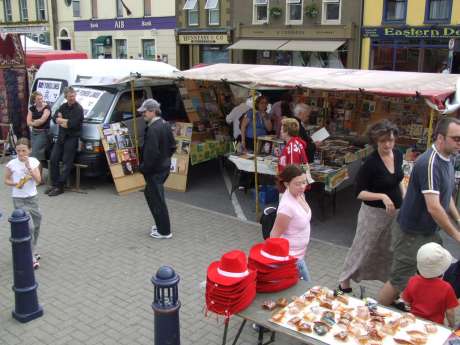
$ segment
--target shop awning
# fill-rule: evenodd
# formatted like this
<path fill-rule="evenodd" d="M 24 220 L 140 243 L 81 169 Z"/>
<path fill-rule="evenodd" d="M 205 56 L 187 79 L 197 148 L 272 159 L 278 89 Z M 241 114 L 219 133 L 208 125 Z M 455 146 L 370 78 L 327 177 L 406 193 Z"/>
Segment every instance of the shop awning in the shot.
<path fill-rule="evenodd" d="M 289 42 L 285 40 L 264 40 L 246 39 L 242 39 L 227 48 L 229 49 L 253 50 L 276 50 L 280 47 Z"/>
<path fill-rule="evenodd" d="M 103 44 L 105 46 L 111 46 L 112 44 L 112 37 L 110 36 L 100 36 L 96 38 L 95 43 L 98 44 Z"/>
<path fill-rule="evenodd" d="M 266 87 L 291 88 L 301 87 L 311 89 L 317 89 L 327 91 L 348 91 L 391 96 L 406 96 L 413 97 L 420 96 L 430 101 L 440 109 L 444 109 L 446 98 L 455 93 L 459 76 L 452 74 L 364 70 L 303 67 L 266 65 L 234 64 L 216 64 L 205 67 L 181 72 L 181 76 L 186 79 L 216 81 L 226 81 L 230 83 L 238 84 L 249 88 L 262 89 Z"/>
<path fill-rule="evenodd" d="M 305 40 L 290 40 L 284 45 L 277 49 L 279 50 L 286 51 L 298 51 L 321 52 L 333 52 L 337 50 L 341 46 L 346 42 L 344 41 L 327 41 Z"/>

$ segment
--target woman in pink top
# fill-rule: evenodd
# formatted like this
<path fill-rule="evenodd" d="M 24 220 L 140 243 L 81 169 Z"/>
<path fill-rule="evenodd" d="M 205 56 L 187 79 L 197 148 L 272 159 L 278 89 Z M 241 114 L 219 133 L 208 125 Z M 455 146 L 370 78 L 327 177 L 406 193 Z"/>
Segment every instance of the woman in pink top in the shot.
<path fill-rule="evenodd" d="M 304 258 L 310 237 L 310 230 L 311 210 L 304 196 L 304 192 L 307 185 L 307 177 L 304 171 L 298 165 L 289 165 L 279 174 L 279 181 L 281 189 L 285 190 L 278 207 L 276 219 L 270 237 L 282 237 L 288 239 L 290 246 L 290 254 L 298 259 L 297 265 L 301 278 L 307 281 L 311 280 L 309 272 Z"/>

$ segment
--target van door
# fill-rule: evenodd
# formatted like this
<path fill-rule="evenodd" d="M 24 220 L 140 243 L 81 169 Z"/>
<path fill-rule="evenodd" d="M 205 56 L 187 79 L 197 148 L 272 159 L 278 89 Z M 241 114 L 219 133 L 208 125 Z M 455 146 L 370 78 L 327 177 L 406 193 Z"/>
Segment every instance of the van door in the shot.
<path fill-rule="evenodd" d="M 131 99 L 131 90 L 123 90 L 119 95 L 109 120 L 109 123 L 123 122 L 128 127 L 134 142 L 133 117 Z M 144 130 L 146 125 L 142 115 L 137 113 L 137 109 L 141 106 L 144 100 L 148 98 L 149 95 L 147 89 L 135 89 L 134 94 L 134 99 L 136 112 L 138 143 L 139 146 L 142 146 L 143 142 L 143 138 Z"/>

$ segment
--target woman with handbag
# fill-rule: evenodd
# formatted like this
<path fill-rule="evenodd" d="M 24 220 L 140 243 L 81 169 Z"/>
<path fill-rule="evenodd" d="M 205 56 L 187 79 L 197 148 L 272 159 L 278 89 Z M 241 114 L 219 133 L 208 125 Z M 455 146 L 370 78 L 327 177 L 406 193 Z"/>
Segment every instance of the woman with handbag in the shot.
<path fill-rule="evenodd" d="M 32 151 L 31 156 L 36 158 L 41 162 L 40 167 L 44 164 L 42 162 L 46 160 L 46 152 L 49 142 L 48 131 L 49 133 L 51 114 L 49 106 L 43 101 L 43 95 L 37 91 L 31 94 L 33 105 L 29 109 L 27 116 L 27 124 L 31 129 L 31 141 Z"/>

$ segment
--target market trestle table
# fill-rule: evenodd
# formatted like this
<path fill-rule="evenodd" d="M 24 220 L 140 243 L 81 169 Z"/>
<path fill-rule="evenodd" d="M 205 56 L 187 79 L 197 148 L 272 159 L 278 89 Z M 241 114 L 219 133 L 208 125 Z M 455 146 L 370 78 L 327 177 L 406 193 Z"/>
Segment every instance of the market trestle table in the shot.
<path fill-rule="evenodd" d="M 332 198 L 332 204 L 333 214 L 335 214 L 336 206 L 336 199 L 337 187 L 343 182 L 349 178 L 347 166 L 337 168 L 316 164 L 310 164 L 310 170 L 312 177 L 316 183 L 320 183 L 324 186 L 324 190 L 322 193 L 322 198 L 324 198 L 324 193 L 328 193 Z M 233 194 L 238 187 L 238 183 L 241 171 L 253 173 L 255 172 L 254 165 L 253 155 L 249 154 L 244 155 L 229 155 L 228 158 L 231 162 L 235 164 L 236 168 L 232 181 L 232 186 L 230 195 Z M 277 163 L 273 160 L 271 156 L 258 157 L 258 174 L 273 176 L 277 176 Z M 324 200 L 321 201 L 321 211 L 323 214 L 323 219 L 325 211 Z"/>
<path fill-rule="evenodd" d="M 235 315 L 243 319 L 232 343 L 232 345 L 236 345 L 239 338 L 244 327 L 248 321 L 252 322 L 260 326 L 257 345 L 266 345 L 274 343 L 275 339 L 275 333 L 286 335 L 309 345 L 329 345 L 324 342 L 304 334 L 279 325 L 270 321 L 269 320 L 274 312 L 262 309 L 262 304 L 267 300 L 271 300 L 275 301 L 280 298 L 286 298 L 289 300 L 294 296 L 300 296 L 316 284 L 308 283 L 302 280 L 300 280 L 296 285 L 286 290 L 280 292 L 267 294 L 259 293 L 251 305 L 243 311 Z M 230 320 L 228 320 L 225 325 L 222 345 L 227 345 L 227 333 Z M 263 328 L 264 328 L 270 331 L 270 338 L 265 344 L 263 341 Z M 399 313 L 403 312 L 390 308 L 386 308 Z M 438 327 L 442 327 L 440 324 Z M 435 344 L 439 345 L 443 344 Z"/>
<path fill-rule="evenodd" d="M 239 338 L 244 327 L 248 321 L 256 324 L 260 326 L 257 345 L 267 345 L 275 342 L 275 333 L 283 334 L 310 345 L 327 345 L 326 343 L 317 340 L 308 336 L 281 326 L 269 321 L 273 311 L 264 310 L 261 306 L 267 300 L 273 300 L 275 301 L 280 298 L 285 298 L 289 299 L 293 296 L 299 296 L 303 294 L 314 285 L 301 280 L 295 286 L 283 291 L 275 293 L 258 293 L 253 303 L 246 309 L 235 315 L 243 319 L 232 343 L 232 345 L 236 345 Z M 222 345 L 227 345 L 227 333 L 230 320 L 225 325 Z M 270 338 L 265 344 L 263 341 L 264 328 L 270 331 Z"/>

